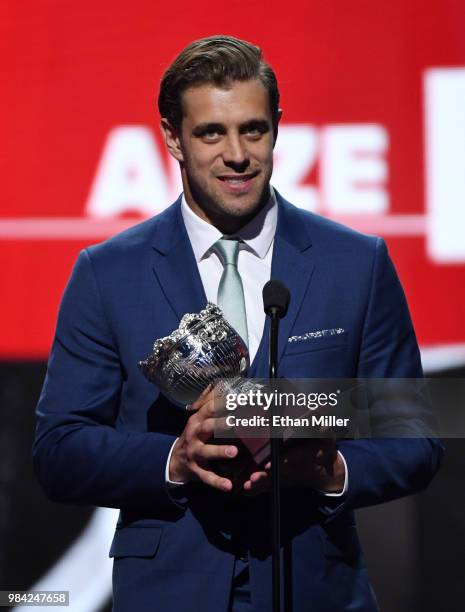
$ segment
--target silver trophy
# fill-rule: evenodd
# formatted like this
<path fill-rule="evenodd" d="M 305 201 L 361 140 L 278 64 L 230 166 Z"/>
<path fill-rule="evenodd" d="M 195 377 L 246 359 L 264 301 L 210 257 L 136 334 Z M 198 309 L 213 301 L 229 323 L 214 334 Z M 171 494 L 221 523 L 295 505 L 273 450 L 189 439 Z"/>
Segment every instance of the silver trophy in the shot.
<path fill-rule="evenodd" d="M 227 392 L 229 388 L 236 388 L 235 380 L 239 382 L 249 367 L 249 352 L 243 340 L 224 317 L 222 311 L 214 304 L 208 303 L 205 309 L 197 313 L 183 315 L 179 327 L 168 336 L 155 341 L 152 353 L 143 361 L 139 362 L 139 367 L 146 378 L 157 385 L 164 395 L 175 402 L 182 404 L 192 403 L 206 387 L 209 383 L 221 380 L 222 392 Z"/>

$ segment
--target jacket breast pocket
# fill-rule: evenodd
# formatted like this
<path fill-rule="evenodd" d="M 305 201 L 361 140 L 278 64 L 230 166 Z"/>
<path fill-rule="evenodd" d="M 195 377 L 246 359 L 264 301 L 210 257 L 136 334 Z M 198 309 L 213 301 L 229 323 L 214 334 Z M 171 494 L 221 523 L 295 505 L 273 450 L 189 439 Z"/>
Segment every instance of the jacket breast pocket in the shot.
<path fill-rule="evenodd" d="M 162 534 L 162 528 L 152 527 L 126 527 L 117 529 L 111 546 L 109 556 L 113 558 L 130 557 L 143 557 L 147 558 L 154 557 L 158 550 Z"/>
<path fill-rule="evenodd" d="M 305 334 L 301 336 L 291 336 L 288 340 L 285 348 L 284 355 L 294 355 L 316 351 L 339 348 L 343 348 L 347 345 L 348 339 L 348 335 L 345 331 L 340 333 L 336 333 L 332 335 L 328 335 L 306 338 Z"/>

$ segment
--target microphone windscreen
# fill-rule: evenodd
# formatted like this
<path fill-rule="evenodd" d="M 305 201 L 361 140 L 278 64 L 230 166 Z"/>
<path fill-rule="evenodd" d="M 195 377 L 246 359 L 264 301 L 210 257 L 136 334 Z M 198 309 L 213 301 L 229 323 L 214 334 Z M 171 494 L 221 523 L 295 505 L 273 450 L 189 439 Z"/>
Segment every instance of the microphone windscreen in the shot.
<path fill-rule="evenodd" d="M 277 312 L 279 317 L 281 318 L 286 314 L 289 302 L 290 296 L 289 290 L 287 288 L 281 281 L 272 279 L 267 282 L 263 288 L 263 300 L 265 313 L 269 316 L 274 308 Z"/>

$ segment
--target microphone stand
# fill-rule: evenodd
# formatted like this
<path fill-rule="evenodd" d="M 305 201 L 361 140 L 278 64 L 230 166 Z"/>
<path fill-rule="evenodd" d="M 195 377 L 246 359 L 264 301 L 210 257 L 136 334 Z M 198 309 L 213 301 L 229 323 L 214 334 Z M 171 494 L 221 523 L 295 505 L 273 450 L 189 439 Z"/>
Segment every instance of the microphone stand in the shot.
<path fill-rule="evenodd" d="M 272 582 L 273 612 L 280 612 L 281 608 L 281 574 L 280 551 L 280 461 L 281 439 L 272 437 L 270 438 L 271 456 L 271 495 L 272 539 Z M 272 380 L 277 380 L 277 374 L 278 338 L 279 322 L 278 308 L 272 307 L 270 314 L 271 318 L 270 325 L 270 345 L 269 378 Z M 276 411 L 276 407 L 273 404 L 272 411 L 272 418 Z"/>

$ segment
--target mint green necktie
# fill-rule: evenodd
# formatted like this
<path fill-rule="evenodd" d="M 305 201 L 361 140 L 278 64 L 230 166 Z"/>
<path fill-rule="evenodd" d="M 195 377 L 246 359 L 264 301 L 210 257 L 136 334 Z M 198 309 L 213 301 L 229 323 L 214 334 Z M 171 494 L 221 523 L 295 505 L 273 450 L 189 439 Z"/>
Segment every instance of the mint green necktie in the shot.
<path fill-rule="evenodd" d="M 244 295 L 242 280 L 237 268 L 239 248 L 239 241 L 236 239 L 230 239 L 222 238 L 213 245 L 212 249 L 218 256 L 224 268 L 219 284 L 217 300 L 217 304 L 223 312 L 225 317 L 248 346 L 248 333 Z"/>

